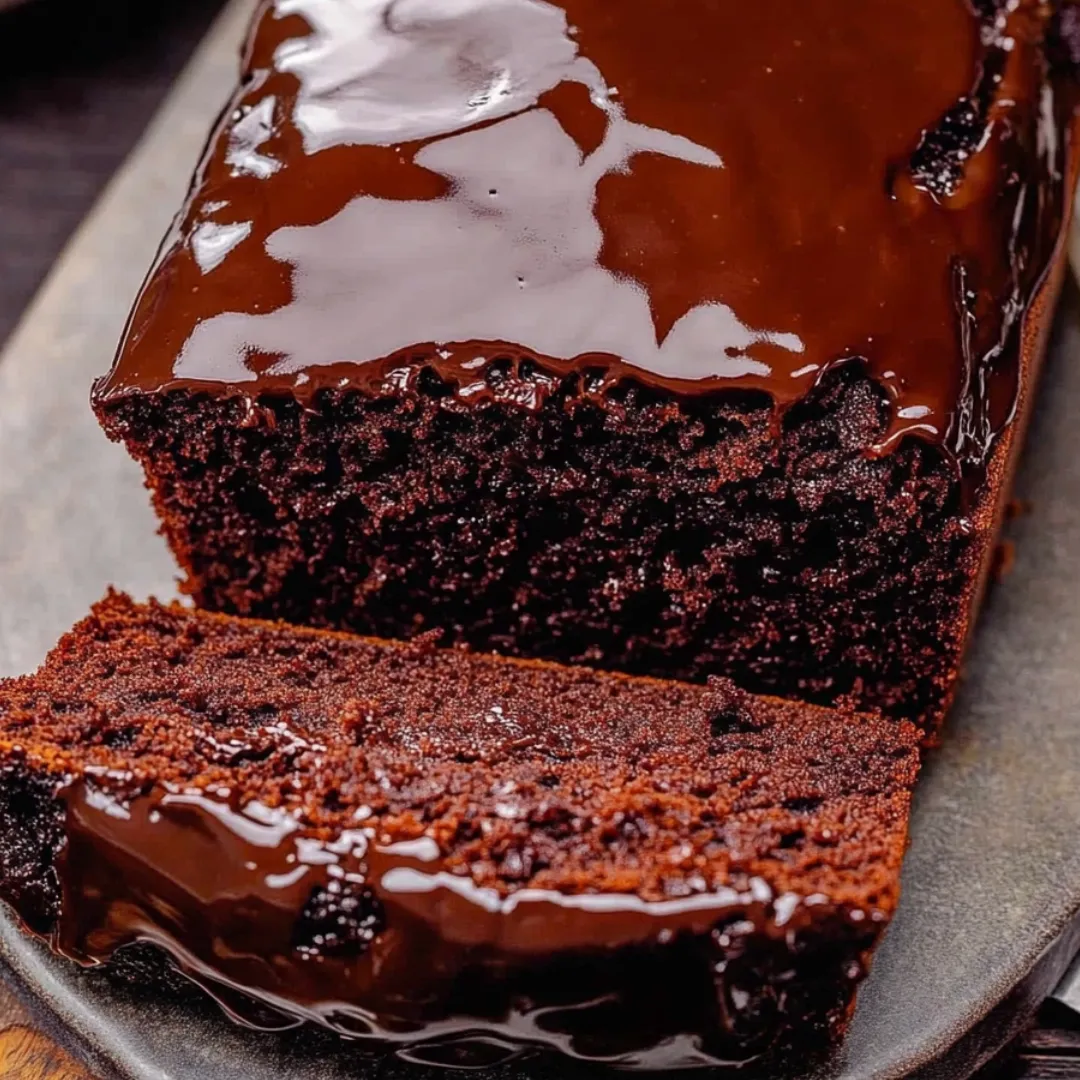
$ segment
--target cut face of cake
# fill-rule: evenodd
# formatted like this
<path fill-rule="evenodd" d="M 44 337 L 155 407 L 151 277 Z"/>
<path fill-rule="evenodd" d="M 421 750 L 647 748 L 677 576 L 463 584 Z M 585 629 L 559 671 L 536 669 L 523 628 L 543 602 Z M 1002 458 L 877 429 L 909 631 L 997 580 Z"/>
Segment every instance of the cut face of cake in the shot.
<path fill-rule="evenodd" d="M 153 947 L 247 1023 L 281 1028 L 303 1021 L 408 1047 L 433 1041 L 458 1045 L 551 1046 L 581 1058 L 657 1068 L 755 1059 L 823 1045 L 843 1029 L 871 952 L 895 908 L 919 743 L 914 724 L 749 696 L 726 683 L 680 684 L 355 637 L 145 604 L 112 593 L 58 644 L 38 674 L 0 683 L 0 893 L 32 931 L 77 962 L 125 971 Z"/>
<path fill-rule="evenodd" d="M 828 704 L 841 695 L 934 728 L 947 708 L 985 575 L 1059 275 L 1072 178 L 1073 9 L 1058 2 L 775 0 L 760 4 L 590 0 L 414 0 L 263 0 L 243 57 L 243 79 L 212 138 L 188 199 L 137 304 L 115 366 L 93 391 L 100 421 L 143 464 L 165 532 L 202 607 L 402 639 L 436 628 L 473 648 L 698 681 L 734 670 L 749 688 Z"/>

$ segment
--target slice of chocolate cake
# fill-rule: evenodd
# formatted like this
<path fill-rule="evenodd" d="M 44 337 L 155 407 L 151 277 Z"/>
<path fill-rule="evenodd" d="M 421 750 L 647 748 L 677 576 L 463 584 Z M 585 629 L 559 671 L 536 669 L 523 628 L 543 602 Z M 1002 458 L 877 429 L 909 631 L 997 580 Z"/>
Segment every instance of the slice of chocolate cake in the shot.
<path fill-rule="evenodd" d="M 1073 176 L 1075 6 L 1051 2 L 772 0 L 768 3 L 580 0 L 408 0 L 262 0 L 243 61 L 243 79 L 211 141 L 188 200 L 136 307 L 115 367 L 93 391 L 100 421 L 143 464 L 161 520 L 200 606 L 405 639 L 433 627 L 477 648 L 695 681 L 736 670 L 749 688 L 828 703 L 839 695 L 934 726 L 947 708 L 985 574 L 1058 282 Z"/>
<path fill-rule="evenodd" d="M 339 1032 L 407 1047 L 436 1040 L 504 1046 L 547 1045 L 582 1058 L 655 1068 L 747 1060 L 823 1044 L 842 1030 L 872 949 L 894 910 L 918 751 L 914 725 L 745 695 L 727 682 L 680 684 L 361 638 L 133 602 L 113 593 L 58 644 L 38 674 L 0 683 L 0 894 L 51 947 L 82 964 L 137 965 L 151 945 L 246 1021 L 273 1028 L 310 1020 Z"/>

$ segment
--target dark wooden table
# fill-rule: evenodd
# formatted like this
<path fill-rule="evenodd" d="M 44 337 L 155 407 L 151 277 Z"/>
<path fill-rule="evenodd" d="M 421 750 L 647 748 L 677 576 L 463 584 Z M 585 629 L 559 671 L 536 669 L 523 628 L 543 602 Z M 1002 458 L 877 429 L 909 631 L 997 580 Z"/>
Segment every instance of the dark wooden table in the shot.
<path fill-rule="evenodd" d="M 25 6 L 0 14 L 0 345 L 7 336 L 69 237 L 137 139 L 223 0 L 28 0 Z M 1045 1006 L 1032 1030 L 993 1065 L 983 1080 L 1062 1080 L 1080 1077 L 1080 1017 L 1053 1001 Z M 0 1080 L 93 1080 L 81 1067 L 40 1032 L 16 1000 L 0 986 Z"/>

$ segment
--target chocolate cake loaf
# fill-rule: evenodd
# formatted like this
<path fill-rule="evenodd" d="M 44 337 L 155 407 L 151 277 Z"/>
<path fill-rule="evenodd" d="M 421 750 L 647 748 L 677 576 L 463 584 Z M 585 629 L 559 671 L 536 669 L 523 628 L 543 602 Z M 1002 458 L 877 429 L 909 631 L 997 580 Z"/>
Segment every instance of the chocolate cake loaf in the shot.
<path fill-rule="evenodd" d="M 153 946 L 242 1020 L 266 1028 L 312 1021 L 354 1037 L 376 1036 L 405 1047 L 431 1040 L 502 1047 L 549 1045 L 581 1058 L 655 1068 L 747 1060 L 823 1043 L 842 1029 L 872 948 L 894 910 L 918 751 L 914 724 L 749 696 L 726 682 L 679 684 L 436 649 L 426 640 L 405 645 L 146 604 L 112 593 L 56 647 L 38 674 L 0 683 L 0 895 L 58 951 L 84 964 L 135 965 L 142 987 L 170 969 L 144 961 Z"/>
<path fill-rule="evenodd" d="M 1058 2 L 777 0 L 760 3 L 540 0 L 263 0 L 243 55 L 243 79 L 211 141 L 188 200 L 137 303 L 115 366 L 92 395 L 102 425 L 143 464 L 161 522 L 200 606 L 405 639 L 433 628 L 477 648 L 693 681 L 736 670 L 750 688 L 827 704 L 840 695 L 934 727 L 947 707 L 987 567 L 1057 285 L 1073 180 L 1075 6 Z"/>

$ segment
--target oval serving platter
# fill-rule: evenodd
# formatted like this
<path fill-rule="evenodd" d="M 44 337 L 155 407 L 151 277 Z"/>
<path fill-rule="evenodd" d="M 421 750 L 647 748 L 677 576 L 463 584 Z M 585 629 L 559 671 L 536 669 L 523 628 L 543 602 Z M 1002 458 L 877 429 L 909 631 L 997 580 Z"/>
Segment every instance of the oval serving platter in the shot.
<path fill-rule="evenodd" d="M 1080 292 L 1071 283 L 1066 291 L 1017 488 L 1034 510 L 1011 526 L 1018 557 L 1008 580 L 993 590 L 970 662 L 968 680 L 940 750 L 932 754 L 918 791 L 901 910 L 878 956 L 844 1048 L 807 1080 L 896 1080 L 904 1076 L 952 1078 L 970 1074 L 1016 1033 L 1060 978 L 1080 941 L 1080 487 L 1080 429 L 1073 404 L 1080 399 Z M 228 9 L 132 159 L 74 240 L 0 362 L 0 676 L 34 669 L 57 637 L 113 582 L 138 596 L 173 594 L 175 569 L 156 531 L 137 467 L 101 434 L 86 404 L 89 382 L 106 368 L 143 273 L 183 191 L 208 129 L 235 78 L 235 55 L 251 6 L 240 0 Z M 62 963 L 26 938 L 5 910 L 0 913 L 0 965 L 51 1031 L 103 1077 L 150 1080 L 409 1080 L 439 1074 L 320 1035 L 261 1035 L 232 1026 L 212 1009 L 156 1002 Z M 478 1074 L 486 1080 L 536 1080 L 569 1076 L 566 1064 L 520 1059 Z"/>

